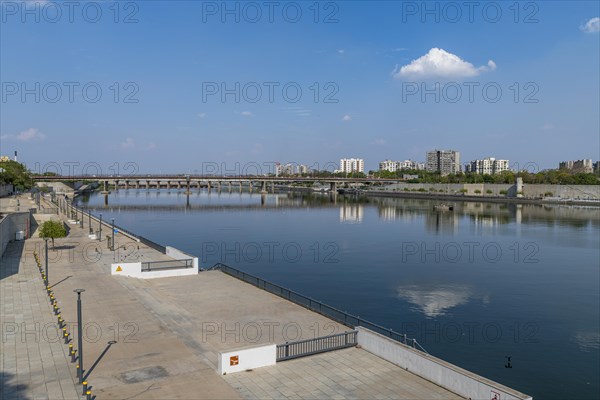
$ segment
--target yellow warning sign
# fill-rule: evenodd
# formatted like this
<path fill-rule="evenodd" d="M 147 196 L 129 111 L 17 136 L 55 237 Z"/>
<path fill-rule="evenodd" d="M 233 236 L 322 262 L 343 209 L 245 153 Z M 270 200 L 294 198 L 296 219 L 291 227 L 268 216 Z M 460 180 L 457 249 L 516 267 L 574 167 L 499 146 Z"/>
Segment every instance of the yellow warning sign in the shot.
<path fill-rule="evenodd" d="M 121 266 L 118 266 L 116 270 L 116 272 L 122 272 L 122 270 Z"/>

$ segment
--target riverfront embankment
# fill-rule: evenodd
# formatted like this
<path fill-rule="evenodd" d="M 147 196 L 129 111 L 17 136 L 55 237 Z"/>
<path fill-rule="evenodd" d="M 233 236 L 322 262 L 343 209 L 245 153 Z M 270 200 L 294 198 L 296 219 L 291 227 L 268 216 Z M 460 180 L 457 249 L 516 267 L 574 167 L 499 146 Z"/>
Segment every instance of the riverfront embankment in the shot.
<path fill-rule="evenodd" d="M 487 195 L 472 195 L 425 192 L 392 191 L 380 190 L 366 190 L 360 192 L 361 195 L 383 197 L 408 198 L 418 199 L 437 200 L 450 202 L 454 201 L 461 202 L 483 202 L 502 203 L 525 204 L 541 204 L 554 205 L 558 204 L 567 205 L 580 205 L 585 206 L 600 207 L 600 199 L 596 200 L 561 198 L 534 198 L 497 196 Z"/>
<path fill-rule="evenodd" d="M 110 251 L 105 244 L 89 238 L 88 221 L 84 219 L 84 225 L 72 224 L 67 238 L 56 240 L 56 248 L 49 250 L 49 284 L 70 338 L 74 338 L 76 317 L 76 289 L 85 289 L 81 296 L 83 308 L 83 366 L 85 378 L 98 398 L 227 398 L 460 398 L 457 395 L 359 348 L 351 348 L 335 353 L 315 355 L 256 370 L 222 377 L 216 373 L 218 352 L 267 343 L 281 343 L 347 331 L 349 328 L 288 301 L 217 271 L 203 272 L 195 276 L 149 280 L 111 276 L 111 264 L 118 262 L 168 260 L 165 255 L 120 233 L 115 236 L 116 251 Z M 71 361 L 54 319 L 34 257 L 34 251 L 44 260 L 42 239 L 33 231 L 32 237 L 24 241 L 9 243 L 2 262 L 1 290 L 3 326 L 12 326 L 11 332 L 3 332 L 3 397 L 38 397 L 46 393 L 53 398 L 73 398 L 76 366 Z M 22 304 L 32 309 L 25 320 L 21 310 Z M 92 231 L 98 230 L 98 221 L 92 220 Z M 57 215 L 57 219 L 69 223 L 65 215 Z M 81 394 L 82 386 L 75 384 L 75 390 Z M 55 369 L 53 374 L 46 373 L 46 367 Z M 50 351 L 53 360 L 43 360 Z M 34 303 L 27 298 L 37 298 Z"/>

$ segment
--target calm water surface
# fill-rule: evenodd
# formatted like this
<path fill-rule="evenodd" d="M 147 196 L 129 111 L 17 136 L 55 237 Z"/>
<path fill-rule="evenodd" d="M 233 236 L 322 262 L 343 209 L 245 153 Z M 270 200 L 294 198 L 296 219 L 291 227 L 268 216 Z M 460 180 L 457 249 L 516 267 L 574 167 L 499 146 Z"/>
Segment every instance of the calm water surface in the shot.
<path fill-rule="evenodd" d="M 426 200 L 379 198 L 360 199 L 326 195 L 223 193 L 200 191 L 187 196 L 181 191 L 121 190 L 109 194 L 106 206 L 104 196 L 97 193 L 78 201 L 105 219 L 115 218 L 118 225 L 164 245 L 170 245 L 198 256 L 203 267 L 223 262 L 415 338 L 434 355 L 538 398 L 600 398 L 600 352 L 600 214 L 597 208 L 479 203 L 456 203 L 454 212 L 433 211 L 434 202 Z M 506 368 L 508 356 L 512 368 Z"/>

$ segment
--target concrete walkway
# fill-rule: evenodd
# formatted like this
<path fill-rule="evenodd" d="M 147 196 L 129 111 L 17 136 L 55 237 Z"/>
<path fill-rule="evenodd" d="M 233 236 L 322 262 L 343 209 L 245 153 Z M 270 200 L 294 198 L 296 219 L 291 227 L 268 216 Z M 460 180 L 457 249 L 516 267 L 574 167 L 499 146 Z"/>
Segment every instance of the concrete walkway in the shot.
<path fill-rule="evenodd" d="M 457 398 L 453 394 L 360 349 L 350 349 L 279 363 L 275 366 L 223 377 L 216 373 L 218 352 L 265 343 L 281 343 L 342 332 L 350 329 L 320 315 L 217 271 L 203 272 L 196 276 L 145 280 L 110 275 L 110 264 L 117 261 L 168 259 L 165 255 L 121 235 L 116 235 L 118 252 L 107 251 L 105 243 L 88 239 L 89 228 L 84 220 L 84 229 L 72 224 L 68 238 L 56 241 L 57 249 L 50 251 L 49 279 L 63 316 L 72 335 L 76 333 L 76 288 L 83 288 L 84 372 L 97 398 L 216 399 L 261 398 Z M 31 308 L 31 322 L 54 322 L 32 254 L 33 250 L 42 248 L 42 239 L 31 238 L 19 252 L 22 268 L 2 281 L 3 295 L 12 298 L 12 307 L 3 308 L 3 316 L 13 316 L 16 322 L 20 313 L 18 303 Z M 74 394 L 75 368 L 65 356 L 66 346 L 59 341 L 51 347 L 57 374 L 50 376 L 36 377 L 38 384 L 48 387 L 49 398 L 66 398 Z M 19 359 L 36 358 L 36 344 L 28 336 L 20 348 L 14 343 L 3 359 L 3 370 L 16 375 L 15 385 L 26 382 L 27 370 L 19 370 Z M 26 281 L 27 296 L 13 293 L 20 280 Z M 36 385 L 28 383 L 21 397 L 34 397 Z M 39 352 L 48 347 L 48 343 L 41 343 Z"/>
<path fill-rule="evenodd" d="M 42 279 L 32 257 L 22 259 L 23 242 L 11 242 L 8 246 L 0 263 L 0 324 L 2 328 L 2 339 L 0 343 L 0 399 L 75 399 L 79 398 L 73 378 L 70 374 L 66 348 L 60 338 L 48 298 L 45 293 Z"/>
<path fill-rule="evenodd" d="M 266 367 L 247 372 L 226 375 L 225 379 L 246 399 L 279 399 L 283 398 L 298 399 L 461 399 L 461 398 L 434 384 L 381 359 L 366 351 L 356 348 L 351 348 L 278 363 L 276 366 Z"/>

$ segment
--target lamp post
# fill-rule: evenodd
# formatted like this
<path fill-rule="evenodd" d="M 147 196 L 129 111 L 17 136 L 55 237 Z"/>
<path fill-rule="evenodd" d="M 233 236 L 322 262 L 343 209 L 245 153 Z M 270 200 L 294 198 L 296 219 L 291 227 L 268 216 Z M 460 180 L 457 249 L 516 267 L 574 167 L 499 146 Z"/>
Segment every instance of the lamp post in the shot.
<path fill-rule="evenodd" d="M 77 293 L 77 314 L 78 346 L 78 350 L 79 354 L 78 356 L 79 360 L 79 364 L 78 373 L 79 383 L 82 384 L 83 382 L 83 351 L 82 342 L 83 344 L 82 336 L 83 338 L 82 331 L 83 331 L 82 316 L 81 293 L 85 291 L 85 289 L 75 289 L 74 292 Z"/>
<path fill-rule="evenodd" d="M 114 253 L 115 248 L 114 239 L 115 227 L 114 220 L 115 222 L 114 218 L 111 219 L 112 223 L 112 230 L 111 249 Z"/>
<path fill-rule="evenodd" d="M 102 233 L 102 213 L 100 213 L 99 216 L 99 235 L 98 240 L 101 241 Z"/>
<path fill-rule="evenodd" d="M 91 211 L 88 210 L 88 220 L 89 230 L 89 234 L 92 235 L 93 233 L 92 225 L 91 220 Z"/>
<path fill-rule="evenodd" d="M 47 288 L 49 284 L 48 281 L 48 239 L 45 239 L 45 285 Z"/>

